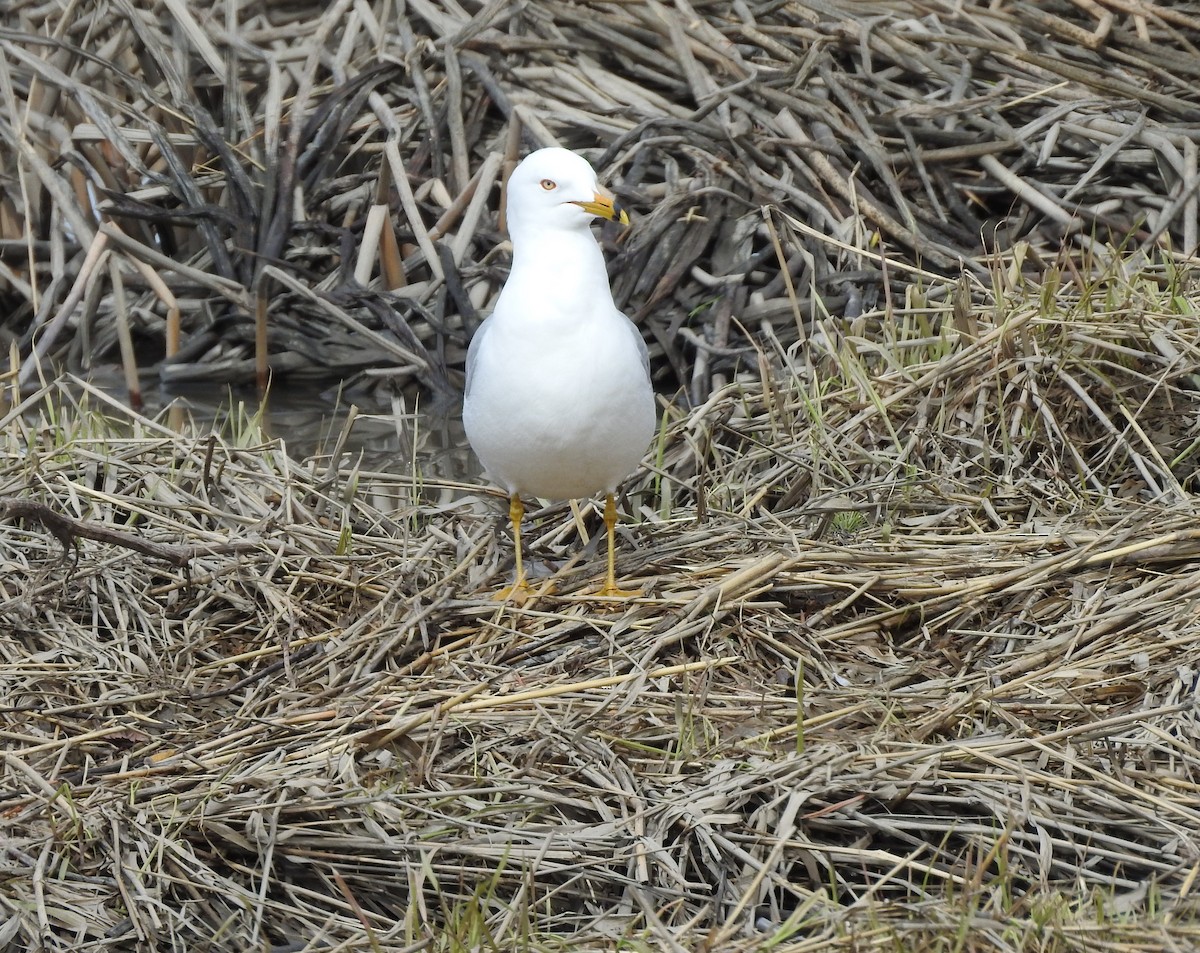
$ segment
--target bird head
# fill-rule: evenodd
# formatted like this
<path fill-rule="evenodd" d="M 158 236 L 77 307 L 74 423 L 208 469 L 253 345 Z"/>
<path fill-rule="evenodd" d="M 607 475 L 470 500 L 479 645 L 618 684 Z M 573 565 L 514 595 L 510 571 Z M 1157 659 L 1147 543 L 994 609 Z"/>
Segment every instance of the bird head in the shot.
<path fill-rule="evenodd" d="M 516 242 L 520 233 L 527 228 L 545 231 L 559 229 L 584 230 L 595 216 L 628 225 L 628 216 L 616 202 L 612 193 L 598 183 L 595 172 L 587 161 L 577 154 L 563 148 L 551 147 L 534 151 L 515 168 L 507 183 L 506 215 L 510 234 Z"/>

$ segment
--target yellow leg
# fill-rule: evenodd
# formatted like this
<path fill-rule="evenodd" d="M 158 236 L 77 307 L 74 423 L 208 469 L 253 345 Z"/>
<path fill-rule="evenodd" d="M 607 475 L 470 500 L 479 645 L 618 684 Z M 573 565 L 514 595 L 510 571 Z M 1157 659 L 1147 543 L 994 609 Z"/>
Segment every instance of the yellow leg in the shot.
<path fill-rule="evenodd" d="M 631 598 L 642 594 L 640 590 L 623 590 L 617 587 L 615 576 L 615 530 L 618 520 L 618 516 L 614 496 L 609 492 L 606 496 L 604 520 L 606 526 L 608 547 L 606 581 L 598 594 L 605 597 Z"/>
<path fill-rule="evenodd" d="M 509 516 L 513 529 L 515 552 L 515 580 L 512 586 L 506 587 L 498 592 L 495 598 L 499 600 L 507 600 L 511 598 L 523 603 L 529 596 L 530 590 L 524 574 L 522 553 L 521 532 L 521 524 L 524 514 L 524 507 L 518 495 L 513 493 L 510 498 Z"/>

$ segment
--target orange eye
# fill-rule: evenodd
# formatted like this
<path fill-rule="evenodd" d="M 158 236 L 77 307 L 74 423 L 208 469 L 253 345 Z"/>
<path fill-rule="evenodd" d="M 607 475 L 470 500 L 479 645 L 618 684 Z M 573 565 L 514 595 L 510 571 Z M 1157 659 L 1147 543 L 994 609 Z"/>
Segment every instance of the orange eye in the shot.
<path fill-rule="evenodd" d="M 551 191 L 557 188 L 557 184 L 552 180 L 548 179 L 544 179 L 539 183 L 544 190 Z"/>

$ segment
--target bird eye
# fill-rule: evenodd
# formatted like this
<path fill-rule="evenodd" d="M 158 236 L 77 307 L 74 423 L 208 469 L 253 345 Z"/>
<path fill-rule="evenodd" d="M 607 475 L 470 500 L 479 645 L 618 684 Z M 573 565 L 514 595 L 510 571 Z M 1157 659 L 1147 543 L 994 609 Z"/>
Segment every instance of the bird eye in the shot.
<path fill-rule="evenodd" d="M 551 191 L 557 188 L 557 183 L 550 179 L 544 179 L 539 183 L 544 190 Z"/>

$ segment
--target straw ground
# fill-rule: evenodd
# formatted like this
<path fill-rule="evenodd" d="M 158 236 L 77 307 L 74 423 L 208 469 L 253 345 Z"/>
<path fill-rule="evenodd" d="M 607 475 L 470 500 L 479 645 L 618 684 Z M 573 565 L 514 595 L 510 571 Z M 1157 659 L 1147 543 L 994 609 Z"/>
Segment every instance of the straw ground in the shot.
<path fill-rule="evenodd" d="M 19 386 L 0 420 L 0 733 L 0 950 L 1080 950 L 1194 949 L 1200 803 L 1196 791 L 1198 339 L 1197 243 L 1197 20 L 1185 5 L 824 2 L 461 4 L 453 0 L 267 5 L 85 0 L 67 5 L 10 2 L 0 32 L 0 324 Z M 51 359 L 78 373 L 119 358 L 131 383 L 336 374 L 373 396 L 407 382 L 452 397 L 466 341 L 505 273 L 496 184 L 522 150 L 555 140 L 587 151 L 636 215 L 629 234 L 607 234 L 617 300 L 645 327 L 663 400 L 661 436 L 625 492 L 619 573 L 646 596 L 606 608 L 585 596 L 600 574 L 592 508 L 547 507 L 531 517 L 530 554 L 557 593 L 518 609 L 491 600 L 512 569 L 498 504 L 479 487 L 448 483 L 418 450 L 377 470 L 339 452 L 300 461 L 243 414 L 215 432 L 140 417 L 85 385 L 38 381 Z"/>
<path fill-rule="evenodd" d="M 1200 934 L 1192 900 L 1200 825 L 1194 695 L 1200 660 L 1196 613 L 1200 536 L 1195 527 L 1197 292 L 1182 271 L 1132 263 L 1081 286 L 1035 286 L 997 264 L 991 308 L 916 307 L 869 315 L 847 334 L 831 321 L 800 351 L 763 351 L 750 372 L 689 413 L 670 406 L 644 473 L 629 484 L 619 572 L 647 594 L 605 610 L 586 598 L 603 558 L 577 538 L 599 526 L 595 512 L 551 506 L 534 517 L 530 548 L 559 593 L 519 609 L 490 599 L 512 568 L 497 501 L 399 465 L 385 474 L 320 457 L 296 463 L 251 420 L 233 418 L 221 433 L 178 434 L 83 389 L 47 384 L 4 417 L 3 707 L 4 950 L 519 949 L 1043 950 L 1188 948 Z"/>

